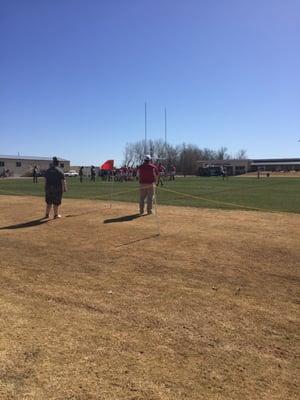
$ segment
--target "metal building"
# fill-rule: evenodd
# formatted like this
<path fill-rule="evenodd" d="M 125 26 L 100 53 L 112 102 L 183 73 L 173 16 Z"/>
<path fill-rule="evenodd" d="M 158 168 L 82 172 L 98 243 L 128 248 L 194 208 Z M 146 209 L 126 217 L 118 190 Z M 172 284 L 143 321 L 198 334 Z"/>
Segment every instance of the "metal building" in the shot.
<path fill-rule="evenodd" d="M 37 166 L 39 171 L 41 172 L 49 168 L 49 167 L 52 162 L 52 157 L 23 156 L 7 155 L 0 155 L 0 176 L 6 171 L 6 176 L 17 176 L 15 177 L 29 176 L 32 172 L 34 166 Z M 70 161 L 62 158 L 58 158 L 61 167 L 64 171 L 68 171 L 70 168 Z"/>
<path fill-rule="evenodd" d="M 281 171 L 300 171 L 300 158 L 282 158 L 278 159 L 253 159 L 237 160 L 233 159 L 223 160 L 202 160 L 198 161 L 199 168 L 198 169 L 198 175 L 209 176 L 220 175 L 222 168 L 226 171 L 227 175 L 239 175 L 244 174 L 248 172 L 263 171 L 268 171 L 272 172 Z"/>

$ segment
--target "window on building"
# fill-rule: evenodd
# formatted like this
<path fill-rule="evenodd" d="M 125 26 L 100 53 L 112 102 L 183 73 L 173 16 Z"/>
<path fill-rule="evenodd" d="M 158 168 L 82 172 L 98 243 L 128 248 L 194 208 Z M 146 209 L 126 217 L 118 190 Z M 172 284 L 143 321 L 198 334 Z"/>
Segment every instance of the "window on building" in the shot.
<path fill-rule="evenodd" d="M 5 166 L 5 162 L 4 161 L 0 161 L 0 167 L 4 167 Z"/>
<path fill-rule="evenodd" d="M 16 162 L 16 167 L 21 167 L 22 165 L 23 164 L 19 161 Z"/>
<path fill-rule="evenodd" d="M 60 167 L 63 168 L 64 168 L 64 163 L 60 163 Z"/>

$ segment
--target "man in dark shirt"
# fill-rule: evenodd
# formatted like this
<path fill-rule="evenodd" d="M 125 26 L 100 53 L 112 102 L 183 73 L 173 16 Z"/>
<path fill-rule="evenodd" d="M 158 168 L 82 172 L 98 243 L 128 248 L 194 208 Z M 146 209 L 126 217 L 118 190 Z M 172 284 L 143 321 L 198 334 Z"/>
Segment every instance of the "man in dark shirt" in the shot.
<path fill-rule="evenodd" d="M 58 167 L 59 163 L 58 159 L 55 157 L 53 157 L 53 163 L 50 167 L 45 174 L 45 198 L 47 206 L 46 207 L 46 211 L 45 218 L 49 218 L 50 211 L 53 204 L 54 215 L 54 219 L 60 218 L 61 216 L 59 213 L 59 207 L 61 203 L 63 192 L 66 192 L 66 183 L 63 171 Z"/>
<path fill-rule="evenodd" d="M 83 171 L 84 167 L 82 165 L 79 170 L 80 183 L 81 182 L 82 184 L 83 178 Z"/>
<path fill-rule="evenodd" d="M 95 182 L 96 172 L 96 170 L 94 166 L 92 164 L 91 169 L 91 181 Z"/>
<path fill-rule="evenodd" d="M 143 164 L 138 168 L 138 172 L 140 187 L 140 199 L 139 203 L 140 211 L 140 215 L 144 215 L 144 207 L 145 199 L 147 196 L 147 213 L 150 214 L 152 213 L 152 209 L 154 189 L 154 185 L 156 182 L 158 176 L 158 172 L 156 166 L 151 163 L 151 155 L 146 155 Z"/>

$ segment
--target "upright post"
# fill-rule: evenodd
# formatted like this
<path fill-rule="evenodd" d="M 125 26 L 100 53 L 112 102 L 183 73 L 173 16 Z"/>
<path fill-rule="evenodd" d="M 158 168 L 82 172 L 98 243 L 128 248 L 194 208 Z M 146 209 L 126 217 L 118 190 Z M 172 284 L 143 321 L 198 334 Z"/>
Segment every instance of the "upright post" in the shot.
<path fill-rule="evenodd" d="M 110 174 L 111 179 L 110 192 L 110 210 L 112 207 L 113 191 L 114 189 L 114 178 L 113 171 L 111 171 L 111 176 Z"/>
<path fill-rule="evenodd" d="M 157 236 L 161 235 L 160 234 L 160 223 L 157 210 L 157 203 L 156 192 L 156 188 L 154 185 L 154 200 L 155 214 L 157 229 Z"/>
<path fill-rule="evenodd" d="M 144 148 L 144 154 L 147 154 L 147 104 L 145 101 L 145 137 L 144 141 L 145 139 Z"/>
<path fill-rule="evenodd" d="M 167 111 L 165 107 L 165 151 L 166 153 L 167 141 Z"/>

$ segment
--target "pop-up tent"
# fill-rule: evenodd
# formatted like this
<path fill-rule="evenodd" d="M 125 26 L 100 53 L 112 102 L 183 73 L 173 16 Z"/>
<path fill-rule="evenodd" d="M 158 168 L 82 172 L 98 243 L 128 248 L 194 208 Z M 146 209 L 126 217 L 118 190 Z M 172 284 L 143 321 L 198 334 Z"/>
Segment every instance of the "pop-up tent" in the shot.
<path fill-rule="evenodd" d="M 114 166 L 114 160 L 108 160 L 104 162 L 100 167 L 101 170 L 113 170 Z"/>

